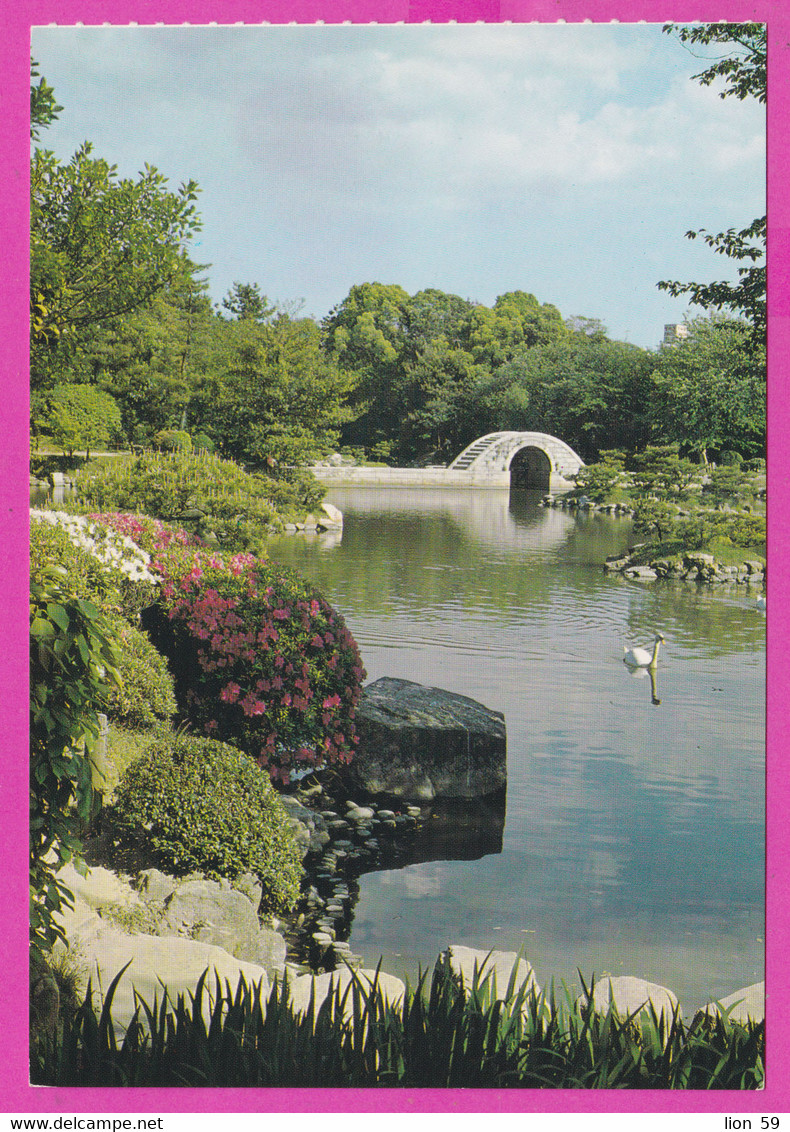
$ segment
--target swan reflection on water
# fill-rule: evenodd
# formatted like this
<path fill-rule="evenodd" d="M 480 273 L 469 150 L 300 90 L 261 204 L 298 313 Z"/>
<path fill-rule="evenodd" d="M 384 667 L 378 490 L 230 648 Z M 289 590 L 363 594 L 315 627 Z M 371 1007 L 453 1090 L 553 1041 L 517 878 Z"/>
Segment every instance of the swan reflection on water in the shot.
<path fill-rule="evenodd" d="M 641 679 L 649 675 L 650 679 L 651 693 L 651 703 L 658 706 L 662 702 L 657 693 L 657 666 L 638 666 L 626 665 L 629 675 L 637 679 Z"/>
<path fill-rule="evenodd" d="M 656 633 L 653 643 L 652 651 L 647 647 L 624 646 L 624 652 L 623 661 L 632 677 L 641 678 L 649 674 L 651 683 L 651 704 L 658 705 L 661 701 L 657 694 L 657 681 L 656 676 L 658 656 L 660 645 L 665 642 L 662 633 Z"/>

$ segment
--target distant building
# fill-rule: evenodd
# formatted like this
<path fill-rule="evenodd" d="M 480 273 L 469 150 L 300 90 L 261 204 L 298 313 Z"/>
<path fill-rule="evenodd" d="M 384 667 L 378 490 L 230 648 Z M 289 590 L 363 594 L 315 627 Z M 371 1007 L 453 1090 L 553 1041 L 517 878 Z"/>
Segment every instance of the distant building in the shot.
<path fill-rule="evenodd" d="M 667 346 L 677 345 L 679 342 L 688 338 L 689 329 L 687 324 L 683 323 L 664 324 L 664 334 L 661 346 Z"/>

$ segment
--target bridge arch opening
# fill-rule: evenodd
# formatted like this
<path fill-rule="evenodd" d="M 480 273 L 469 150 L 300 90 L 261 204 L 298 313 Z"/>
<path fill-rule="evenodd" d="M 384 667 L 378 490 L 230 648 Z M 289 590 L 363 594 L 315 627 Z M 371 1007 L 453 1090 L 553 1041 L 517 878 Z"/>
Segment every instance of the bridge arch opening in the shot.
<path fill-rule="evenodd" d="M 526 446 L 518 451 L 514 456 L 510 465 L 510 479 L 511 487 L 519 487 L 549 491 L 552 469 L 552 464 L 548 455 L 543 449 L 533 446 Z"/>

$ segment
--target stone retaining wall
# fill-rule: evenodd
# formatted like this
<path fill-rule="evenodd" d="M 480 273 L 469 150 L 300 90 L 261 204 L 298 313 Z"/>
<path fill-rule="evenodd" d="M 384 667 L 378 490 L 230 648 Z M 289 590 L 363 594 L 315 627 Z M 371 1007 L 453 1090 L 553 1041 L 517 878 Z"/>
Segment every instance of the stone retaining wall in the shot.
<path fill-rule="evenodd" d="M 485 469 L 453 470 L 443 467 L 407 468 L 340 466 L 319 466 L 310 469 L 319 481 L 329 486 L 350 486 L 357 485 L 372 486 L 439 487 L 456 486 L 461 487 L 510 488 L 510 471 L 493 471 Z"/>
<path fill-rule="evenodd" d="M 409 468 L 373 467 L 316 465 L 310 469 L 319 481 L 328 486 L 367 486 L 423 488 L 428 487 L 468 487 L 509 490 L 511 485 L 510 469 L 503 471 L 486 467 L 476 467 L 460 470 L 443 467 Z M 569 489 L 574 485 L 555 473 L 551 473 L 550 489 L 560 491 Z"/>

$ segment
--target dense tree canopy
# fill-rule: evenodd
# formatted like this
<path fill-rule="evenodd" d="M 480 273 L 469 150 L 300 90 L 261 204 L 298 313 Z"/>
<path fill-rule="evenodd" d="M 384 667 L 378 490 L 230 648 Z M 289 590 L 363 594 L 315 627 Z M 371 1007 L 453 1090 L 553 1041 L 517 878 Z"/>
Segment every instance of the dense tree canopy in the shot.
<path fill-rule="evenodd" d="M 534 295 L 519 291 L 505 293 L 497 298 L 492 308 L 478 307 L 471 313 L 467 325 L 467 338 L 468 346 L 475 360 L 493 366 L 505 363 L 526 347 L 546 344 L 565 337 L 567 329 L 558 310 L 550 304 L 540 305 Z"/>
<path fill-rule="evenodd" d="M 312 319 L 293 319 L 283 312 L 265 323 L 243 315 L 229 322 L 216 318 L 212 329 L 215 345 L 211 367 L 194 390 L 189 409 L 189 423 L 209 436 L 222 452 L 250 465 L 280 466 L 310 463 L 336 446 L 339 426 L 345 418 L 344 403 L 355 381 L 352 374 L 340 368 L 321 348 L 321 330 Z"/>
<path fill-rule="evenodd" d="M 93 381 L 115 397 L 121 405 L 124 431 L 129 443 L 150 446 L 155 435 L 163 429 L 180 427 L 188 418 L 193 391 L 213 368 L 217 347 L 211 332 L 215 316 L 202 285 L 187 285 L 180 288 L 161 291 L 144 307 L 93 330 L 82 353 L 80 369 L 86 380 Z"/>
<path fill-rule="evenodd" d="M 261 292 L 258 284 L 243 284 L 236 282 L 222 302 L 222 309 L 228 312 L 228 316 L 238 319 L 249 319 L 259 322 L 264 322 L 276 313 L 276 308 L 269 305 L 268 299 Z"/>
<path fill-rule="evenodd" d="M 766 424 L 766 389 L 764 353 L 754 346 L 748 324 L 719 316 L 715 318 L 701 318 L 689 323 L 689 337 L 661 351 L 658 357 L 650 405 L 651 436 L 659 442 L 680 444 L 683 449 L 707 460 L 708 450 L 733 450 L 746 457 L 763 456 Z"/>
<path fill-rule="evenodd" d="M 166 190 L 166 178 L 148 165 L 136 180 L 119 178 L 115 168 L 102 159 L 92 157 L 92 146 L 87 142 L 65 163 L 60 163 L 52 152 L 35 149 L 31 170 L 31 375 L 34 389 L 55 384 L 79 356 L 92 329 L 144 307 L 159 291 L 191 276 L 195 269 L 185 253 L 185 243 L 200 225 L 195 206 L 197 187 L 191 180 L 174 193 Z"/>
<path fill-rule="evenodd" d="M 434 288 L 427 288 L 410 297 L 405 307 L 405 332 L 407 357 L 414 362 L 429 345 L 441 342 L 449 348 L 461 348 L 466 340 L 466 330 L 469 318 L 476 306 L 472 301 Z"/>
<path fill-rule="evenodd" d="M 650 395 L 650 375 L 654 362 L 652 354 L 635 346 L 611 341 L 601 334 L 570 331 L 554 342 L 524 350 L 496 370 L 489 380 L 480 387 L 470 410 L 481 432 L 512 428 L 555 434 L 570 443 L 585 460 L 594 459 L 602 448 L 634 448 L 644 443 L 647 437 L 647 406 Z"/>
<path fill-rule="evenodd" d="M 571 334 L 556 307 L 538 302 L 534 295 L 519 290 L 499 295 L 492 308 L 431 287 L 410 296 L 399 286 L 368 283 L 353 287 L 344 301 L 323 321 L 324 340 L 341 366 L 352 369 L 358 377 L 353 403 L 354 419 L 343 432 L 349 444 L 386 444 L 392 458 L 406 460 L 424 457 L 449 459 L 479 431 L 473 412 L 480 390 L 494 370 L 527 349 L 565 339 Z"/>
<path fill-rule="evenodd" d="M 356 421 L 347 434 L 348 441 L 370 446 L 387 438 L 393 417 L 398 413 L 401 392 L 402 362 L 406 333 L 406 307 L 410 297 L 402 287 L 374 282 L 353 286 L 348 295 L 322 322 L 324 346 L 337 364 L 356 375 L 355 390 L 352 404 Z"/>

